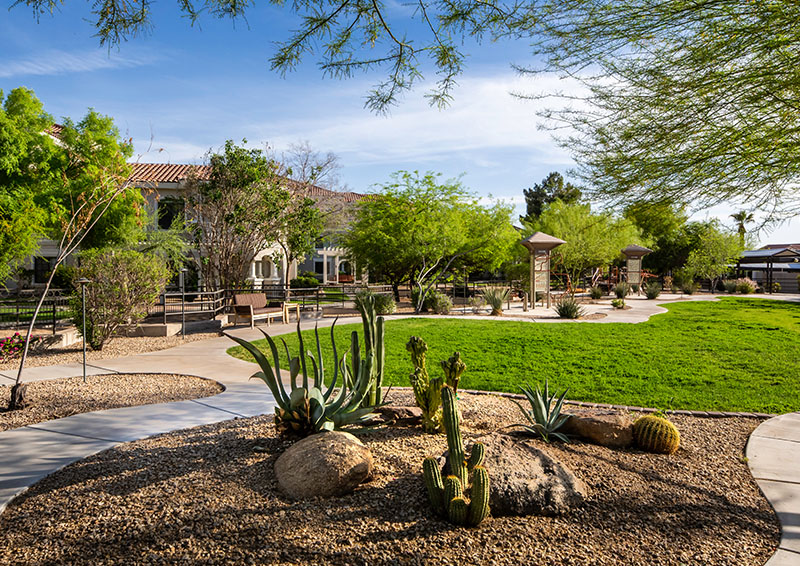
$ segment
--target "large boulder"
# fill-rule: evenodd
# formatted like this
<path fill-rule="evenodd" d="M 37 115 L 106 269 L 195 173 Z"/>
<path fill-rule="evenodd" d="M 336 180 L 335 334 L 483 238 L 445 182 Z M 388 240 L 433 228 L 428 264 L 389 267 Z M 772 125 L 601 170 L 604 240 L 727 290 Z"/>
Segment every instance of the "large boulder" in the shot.
<path fill-rule="evenodd" d="M 353 435 L 343 432 L 324 432 L 309 436 L 297 442 L 290 447 L 276 460 L 274 468 L 279 487 L 284 494 L 294 499 L 338 496 L 350 493 L 359 485 L 371 476 L 373 467 L 372 455 L 368 448 Z"/>
<path fill-rule="evenodd" d="M 499 433 L 494 433 L 478 439 L 486 446 L 485 465 L 490 477 L 490 507 L 492 516 L 527 515 L 560 515 L 583 503 L 587 495 L 587 488 L 565 465 L 536 447 L 534 441 L 520 437 Z"/>
<path fill-rule="evenodd" d="M 633 442 L 633 422 L 630 417 L 613 410 L 603 409 L 584 409 L 575 411 L 564 424 L 559 431 L 568 435 L 573 435 L 579 437 L 595 444 L 613 448 L 624 448 L 630 446 Z"/>

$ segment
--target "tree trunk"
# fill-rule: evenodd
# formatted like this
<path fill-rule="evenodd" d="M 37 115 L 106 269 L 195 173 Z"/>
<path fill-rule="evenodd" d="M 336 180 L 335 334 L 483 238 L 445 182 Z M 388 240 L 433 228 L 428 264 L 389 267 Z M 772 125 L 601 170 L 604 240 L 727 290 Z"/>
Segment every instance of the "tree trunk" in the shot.
<path fill-rule="evenodd" d="M 395 302 L 400 302 L 399 284 L 393 282 L 391 285 Z"/>
<path fill-rule="evenodd" d="M 27 392 L 27 383 L 18 383 L 11 387 L 11 395 L 8 410 L 12 411 L 24 408 L 27 404 L 26 394 Z"/>

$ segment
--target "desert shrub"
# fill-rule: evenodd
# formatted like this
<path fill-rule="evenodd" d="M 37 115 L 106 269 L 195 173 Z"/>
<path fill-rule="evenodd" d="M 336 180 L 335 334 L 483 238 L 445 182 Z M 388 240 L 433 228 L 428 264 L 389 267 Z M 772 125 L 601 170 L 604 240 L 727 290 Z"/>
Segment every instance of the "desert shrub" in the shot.
<path fill-rule="evenodd" d="M 758 287 L 757 283 L 751 279 L 746 277 L 744 278 L 740 278 L 736 280 L 736 291 L 740 293 L 745 294 L 755 293 Z"/>
<path fill-rule="evenodd" d="M 584 308 L 580 306 L 574 296 L 568 295 L 564 295 L 557 301 L 555 306 L 556 312 L 560 318 L 569 319 L 579 319 L 585 312 Z"/>
<path fill-rule="evenodd" d="M 503 309 L 503 304 L 507 301 L 509 294 L 509 289 L 504 287 L 487 287 L 484 291 L 484 298 L 487 303 L 492 308 L 491 315 L 496 316 L 502 315 Z"/>
<path fill-rule="evenodd" d="M 699 284 L 693 281 L 684 281 L 681 286 L 681 291 L 686 294 L 692 295 L 699 290 Z"/>
<path fill-rule="evenodd" d="M 623 299 L 629 294 L 631 289 L 630 285 L 626 282 L 621 282 L 614 286 L 614 293 L 618 299 Z"/>
<path fill-rule="evenodd" d="M 638 294 L 640 289 L 640 285 L 635 283 L 633 284 L 631 284 L 631 292 L 636 293 Z"/>
<path fill-rule="evenodd" d="M 775 294 L 776 293 L 780 292 L 781 288 L 781 284 L 778 282 L 773 282 L 772 286 L 772 290 Z"/>
<path fill-rule="evenodd" d="M 88 254 L 82 257 L 82 265 L 76 273 L 76 278 L 85 277 L 91 281 L 86 287 L 86 340 L 93 350 L 100 350 L 121 325 L 138 324 L 147 314 L 147 307 L 156 302 L 169 279 L 170 274 L 165 259 L 131 250 L 110 250 Z M 71 302 L 74 323 L 80 333 L 83 323 L 80 295 L 75 295 Z"/>
<path fill-rule="evenodd" d="M 20 357 L 24 349 L 26 341 L 26 338 L 18 332 L 9 337 L 0 338 L 0 362 L 6 362 Z M 33 348 L 42 342 L 42 337 L 31 337 L 30 347 Z"/>
<path fill-rule="evenodd" d="M 452 300 L 448 296 L 441 292 L 437 291 L 434 291 L 429 293 L 424 303 L 428 306 L 428 310 L 437 314 L 449 314 L 453 305 Z"/>
<path fill-rule="evenodd" d="M 53 277 L 52 286 L 55 289 L 62 289 L 70 293 L 75 290 L 72 283 L 73 280 L 78 279 L 75 275 L 77 271 L 77 267 L 70 265 L 59 264 L 56 269 Z"/>
<path fill-rule="evenodd" d="M 624 299 L 616 298 L 618 299 L 612 299 L 611 303 L 613 308 L 618 309 L 622 309 L 625 307 L 625 303 Z"/>
<path fill-rule="evenodd" d="M 662 290 L 661 286 L 658 282 L 654 281 L 647 284 L 644 289 L 645 294 L 646 298 L 651 300 L 657 298 L 660 294 Z"/>
<path fill-rule="evenodd" d="M 735 280 L 724 280 L 723 283 L 724 289 L 726 293 L 732 294 L 736 293 L 737 287 L 737 281 Z"/>
<path fill-rule="evenodd" d="M 383 315 L 395 313 L 397 307 L 395 302 L 390 294 L 377 294 L 367 287 L 359 290 L 355 292 L 357 302 L 366 297 L 374 297 L 374 307 L 376 315 Z"/>
<path fill-rule="evenodd" d="M 591 298 L 595 300 L 601 299 L 604 295 L 603 290 L 600 286 L 595 286 L 590 288 L 589 293 Z"/>
<path fill-rule="evenodd" d="M 486 303 L 484 298 L 481 294 L 476 296 L 470 297 L 469 301 L 469 305 L 474 313 L 477 314 L 481 312 L 484 308 Z"/>

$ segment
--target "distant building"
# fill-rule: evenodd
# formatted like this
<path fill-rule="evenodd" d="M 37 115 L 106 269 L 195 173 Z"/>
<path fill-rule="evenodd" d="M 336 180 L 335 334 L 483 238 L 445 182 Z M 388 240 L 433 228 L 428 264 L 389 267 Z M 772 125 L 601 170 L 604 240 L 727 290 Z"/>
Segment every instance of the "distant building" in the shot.
<path fill-rule="evenodd" d="M 758 283 L 765 291 L 769 292 L 775 282 L 780 285 L 780 292 L 796 293 L 800 292 L 798 277 L 800 273 L 800 244 L 770 244 L 756 250 L 748 250 L 743 252 L 736 265 L 736 270 L 739 276 L 748 276 Z"/>

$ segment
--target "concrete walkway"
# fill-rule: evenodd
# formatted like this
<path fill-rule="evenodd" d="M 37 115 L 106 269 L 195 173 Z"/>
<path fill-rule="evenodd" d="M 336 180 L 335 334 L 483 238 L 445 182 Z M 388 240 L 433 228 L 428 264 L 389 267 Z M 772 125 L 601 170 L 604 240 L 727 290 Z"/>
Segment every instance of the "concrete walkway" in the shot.
<path fill-rule="evenodd" d="M 775 510 L 781 523 L 782 538 L 778 549 L 766 566 L 800 566 L 800 413 L 796 412 L 777 416 L 761 424 L 752 434 L 748 441 L 746 453 L 750 470 L 759 487 Z"/>
<path fill-rule="evenodd" d="M 87 367 L 89 375 L 113 373 L 176 373 L 212 379 L 227 387 L 221 394 L 203 399 L 85 413 L 0 433 L 0 513 L 11 499 L 42 478 L 68 464 L 119 444 L 176 430 L 242 417 L 248 417 L 271 412 L 275 404 L 269 390 L 261 381 L 248 380 L 255 370 L 253 365 L 228 356 L 225 351 L 234 344 L 229 338 L 222 338 L 193 342 L 167 350 L 97 362 Z M 778 514 L 782 530 L 780 547 L 766 566 L 800 566 L 800 413 L 791 413 L 766 420 L 751 434 L 746 451 L 750 470 L 761 489 Z M 634 309 L 623 311 L 612 309 L 607 301 L 586 306 L 589 313 L 605 313 L 607 317 L 586 322 L 643 322 L 655 314 L 667 312 L 660 304 L 673 302 L 678 296 L 665 296 L 661 300 L 649 301 L 635 297 L 627 299 Z M 24 382 L 82 375 L 82 366 L 76 365 L 26 368 Z M 578 322 L 558 319 L 551 310 L 544 309 L 523 313 L 520 305 L 515 305 L 499 322 L 506 320 L 525 320 L 531 322 Z M 230 331 L 235 335 L 250 340 L 263 338 L 261 332 L 247 328 Z M 273 325 L 269 330 L 271 336 L 293 332 L 297 324 Z M 800 301 L 800 296 L 750 295 L 754 297 Z M 712 296 L 695 295 L 682 300 L 717 300 Z M 488 320 L 485 316 L 455 315 L 453 318 Z M 334 319 L 318 320 L 320 327 L 329 326 Z M 359 318 L 340 319 L 340 324 L 359 322 Z M 313 328 L 315 321 L 302 322 L 302 329 Z M 2 372 L 0 382 L 12 378 L 11 372 Z"/>

